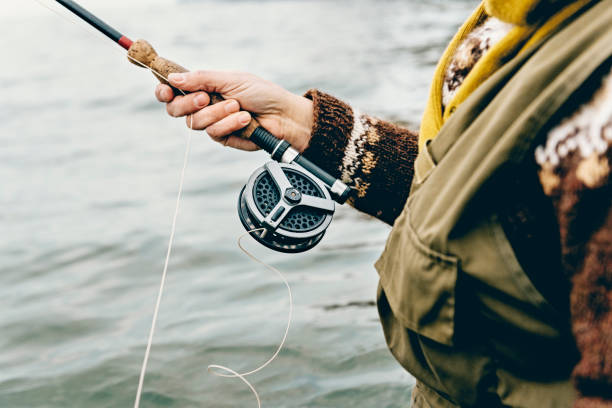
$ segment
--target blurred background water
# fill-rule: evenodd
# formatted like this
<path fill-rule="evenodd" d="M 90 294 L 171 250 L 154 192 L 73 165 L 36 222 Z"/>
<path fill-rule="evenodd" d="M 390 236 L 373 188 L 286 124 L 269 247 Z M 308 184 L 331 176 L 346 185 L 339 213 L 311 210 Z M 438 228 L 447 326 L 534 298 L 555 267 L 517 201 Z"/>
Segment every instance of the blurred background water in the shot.
<path fill-rule="evenodd" d="M 2 62 L 0 82 L 0 407 L 126 407 L 132 404 L 164 259 L 186 137 L 184 121 L 170 118 L 153 98 L 154 78 L 128 63 L 121 49 L 82 24 L 71 24 L 31 0 L 4 2 L 0 13 Z M 131 37 L 148 39 L 160 53 L 190 68 L 248 70 L 300 94 L 312 87 L 325 90 L 376 116 L 417 127 L 436 60 L 459 24 L 475 5 L 475 1 L 411 0 L 129 0 L 81 0 L 83 4 Z M 143 397 L 143 407 L 255 407 L 249 389 L 237 380 L 220 379 L 206 373 L 208 363 L 225 364 L 239 371 L 252 369 L 267 359 L 280 341 L 287 317 L 287 293 L 277 277 L 252 262 L 237 249 L 236 239 L 243 231 L 235 210 L 238 192 L 253 170 L 267 161 L 265 153 L 250 154 L 224 149 L 199 132 L 194 137 L 175 245 Z M 304 255 L 281 255 L 247 241 L 247 246 L 258 256 L 285 272 L 295 292 L 295 315 L 286 348 L 275 363 L 250 378 L 261 394 L 264 407 L 407 407 L 413 380 L 392 358 L 385 345 L 374 305 L 377 276 L 373 267 L 390 227 L 345 207 L 340 209 L 322 244 Z"/>

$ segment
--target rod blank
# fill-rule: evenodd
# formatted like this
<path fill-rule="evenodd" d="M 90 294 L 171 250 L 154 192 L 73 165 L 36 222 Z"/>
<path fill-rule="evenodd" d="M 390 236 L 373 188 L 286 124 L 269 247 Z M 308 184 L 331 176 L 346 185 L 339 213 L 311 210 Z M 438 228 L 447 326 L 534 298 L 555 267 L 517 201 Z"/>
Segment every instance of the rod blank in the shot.
<path fill-rule="evenodd" d="M 96 16 L 72 0 L 57 0 L 55 1 L 63 6 L 111 39 L 115 42 L 120 44 L 123 48 L 128 49 L 132 45 L 132 41 L 128 38 Z"/>

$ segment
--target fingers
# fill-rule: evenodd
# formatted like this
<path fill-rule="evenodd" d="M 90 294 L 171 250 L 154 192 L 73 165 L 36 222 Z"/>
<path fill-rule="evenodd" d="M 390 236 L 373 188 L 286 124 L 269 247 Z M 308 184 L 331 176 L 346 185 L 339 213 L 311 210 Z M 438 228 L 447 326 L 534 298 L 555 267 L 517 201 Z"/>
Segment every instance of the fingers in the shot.
<path fill-rule="evenodd" d="M 205 129 L 208 135 L 215 140 L 219 140 L 233 133 L 242 129 L 250 123 L 251 117 L 249 112 L 240 112 L 234 113 L 224 118 L 209 126 Z"/>
<path fill-rule="evenodd" d="M 244 81 L 244 74 L 218 71 L 196 71 L 179 74 L 170 74 L 168 78 L 171 84 L 176 87 L 186 91 L 197 91 L 214 92 L 223 94 L 229 90 L 239 87 Z"/>
<path fill-rule="evenodd" d="M 156 98 L 161 102 L 167 103 L 167 110 L 168 114 L 175 117 L 179 117 L 191 114 L 207 106 L 210 102 L 210 98 L 208 94 L 202 92 L 198 92 L 190 94 L 177 96 L 175 97 L 173 90 L 167 85 L 160 84 L 156 87 L 155 92 Z"/>
<path fill-rule="evenodd" d="M 225 146 L 246 151 L 256 151 L 260 149 L 259 147 L 252 142 L 246 139 L 236 136 L 230 135 L 232 136 L 225 137 L 217 141 Z"/>
<path fill-rule="evenodd" d="M 208 126 L 204 126 L 212 119 L 216 113 L 210 112 L 210 116 L 198 119 L 198 121 L 202 120 L 204 122 L 198 122 L 199 129 L 205 129 L 208 135 L 215 141 L 225 146 L 248 151 L 254 151 L 260 148 L 250 141 L 232 134 L 247 126 L 251 120 L 251 115 L 247 112 L 241 111 L 230 114 L 218 120 L 213 122 Z M 188 126 L 190 126 L 192 119 L 195 124 L 196 114 L 187 118 Z M 214 105 L 205 109 L 212 109 L 218 105 Z M 194 124 L 194 129 L 197 129 Z"/>
<path fill-rule="evenodd" d="M 254 151 L 259 150 L 259 147 L 250 141 L 232 134 L 247 126 L 251 120 L 251 116 L 248 112 L 242 111 L 233 112 L 226 116 L 221 117 L 223 113 L 219 111 L 213 111 L 213 108 L 217 108 L 219 104 L 216 104 L 204 109 L 210 111 L 205 114 L 201 111 L 194 115 L 187 117 L 187 126 L 196 129 L 205 129 L 208 135 L 215 141 L 225 146 L 247 151 Z M 220 117 L 222 118 L 214 120 Z"/>
<path fill-rule="evenodd" d="M 205 130 L 212 139 L 226 146 L 251 152 L 260 148 L 252 142 L 233 134 L 246 127 L 251 122 L 251 116 L 248 112 L 240 111 L 240 104 L 235 99 L 228 99 L 212 105 L 208 93 L 225 93 L 225 97 L 231 96 L 231 91 L 239 88 L 249 79 L 247 74 L 210 71 L 198 71 L 181 74 L 172 74 L 168 77 L 172 86 L 192 93 L 182 96 L 175 96 L 170 86 L 166 85 L 158 85 L 154 93 L 158 100 L 167 104 L 168 114 L 175 117 L 186 116 L 187 126 L 195 130 Z"/>
<path fill-rule="evenodd" d="M 203 130 L 227 117 L 240 111 L 240 106 L 236 100 L 225 100 L 225 101 L 212 105 L 206 107 L 202 109 L 190 116 L 186 117 L 187 126 L 195 130 Z M 249 119 L 250 121 L 250 114 Z"/>
<path fill-rule="evenodd" d="M 192 114 L 207 106 L 210 102 L 210 97 L 205 93 L 199 92 L 197 93 L 190 94 L 183 96 L 177 96 L 171 102 L 166 105 L 166 109 L 169 115 L 175 117 L 180 117 Z"/>
<path fill-rule="evenodd" d="M 170 86 L 163 84 L 158 84 L 156 88 L 155 89 L 155 95 L 159 102 L 168 103 L 172 101 L 174 97 L 174 94 Z"/>

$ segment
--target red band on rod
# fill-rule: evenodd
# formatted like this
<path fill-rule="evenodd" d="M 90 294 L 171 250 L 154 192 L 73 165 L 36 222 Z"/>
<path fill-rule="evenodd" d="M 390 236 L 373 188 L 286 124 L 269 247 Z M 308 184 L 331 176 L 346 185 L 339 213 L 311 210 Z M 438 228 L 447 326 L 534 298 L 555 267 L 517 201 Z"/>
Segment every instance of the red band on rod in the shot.
<path fill-rule="evenodd" d="M 122 36 L 119 40 L 118 42 L 121 46 L 127 50 L 129 50 L 129 49 L 133 43 L 134 42 L 125 36 Z"/>

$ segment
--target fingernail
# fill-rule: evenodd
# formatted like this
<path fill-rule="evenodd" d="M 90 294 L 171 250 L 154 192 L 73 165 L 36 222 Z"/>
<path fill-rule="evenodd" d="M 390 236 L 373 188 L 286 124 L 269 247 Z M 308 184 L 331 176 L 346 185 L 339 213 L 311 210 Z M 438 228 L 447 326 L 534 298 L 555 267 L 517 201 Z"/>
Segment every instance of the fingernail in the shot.
<path fill-rule="evenodd" d="M 204 107 L 208 102 L 208 98 L 203 94 L 202 94 L 195 97 L 194 101 L 197 107 Z"/>
<path fill-rule="evenodd" d="M 185 80 L 185 75 L 181 74 L 173 73 L 169 75 L 168 78 L 171 82 L 179 84 L 179 83 L 183 83 Z"/>
<path fill-rule="evenodd" d="M 241 112 L 239 116 L 239 121 L 242 125 L 246 125 L 250 123 L 251 119 L 250 114 L 247 112 Z"/>
<path fill-rule="evenodd" d="M 231 113 L 235 112 L 239 109 L 239 105 L 237 101 L 236 100 L 232 100 L 228 102 L 225 107 L 226 113 Z"/>

